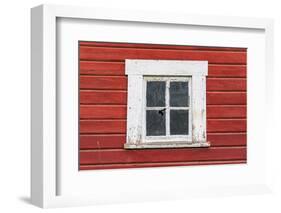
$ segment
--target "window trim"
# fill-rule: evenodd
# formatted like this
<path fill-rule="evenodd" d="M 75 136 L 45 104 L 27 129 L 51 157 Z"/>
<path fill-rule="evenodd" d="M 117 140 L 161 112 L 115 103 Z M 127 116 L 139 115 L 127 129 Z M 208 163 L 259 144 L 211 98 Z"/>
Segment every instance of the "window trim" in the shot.
<path fill-rule="evenodd" d="M 161 148 L 193 147 L 209 147 L 210 145 L 206 140 L 206 77 L 208 73 L 208 61 L 172 60 L 149 60 L 127 59 L 125 61 L 125 72 L 128 77 L 127 111 L 127 135 L 126 142 L 124 146 L 125 149 Z M 144 115 L 144 106 L 145 98 L 144 100 L 145 83 L 144 79 L 146 76 L 163 77 L 190 77 L 192 86 L 191 94 L 192 118 L 192 125 L 190 126 L 192 129 L 192 139 L 183 141 L 181 140 L 157 141 L 146 141 L 143 129 L 146 127 L 143 125 Z"/>

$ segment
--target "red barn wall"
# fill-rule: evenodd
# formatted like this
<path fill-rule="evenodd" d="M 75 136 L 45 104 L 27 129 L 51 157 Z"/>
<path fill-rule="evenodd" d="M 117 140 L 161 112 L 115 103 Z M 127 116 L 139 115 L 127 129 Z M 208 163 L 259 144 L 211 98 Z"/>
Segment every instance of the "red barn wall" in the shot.
<path fill-rule="evenodd" d="M 80 144 L 80 169 L 102 169 L 163 166 L 241 163 L 246 163 L 246 78 L 247 50 L 243 48 L 226 48 L 170 45 L 162 45 L 92 42 L 79 42 L 80 64 Z M 207 139 L 211 144 L 211 148 L 150 149 L 142 150 L 126 150 L 122 147 L 126 141 L 127 78 L 125 74 L 125 59 L 155 59 L 178 60 L 205 60 L 209 62 L 207 82 Z"/>

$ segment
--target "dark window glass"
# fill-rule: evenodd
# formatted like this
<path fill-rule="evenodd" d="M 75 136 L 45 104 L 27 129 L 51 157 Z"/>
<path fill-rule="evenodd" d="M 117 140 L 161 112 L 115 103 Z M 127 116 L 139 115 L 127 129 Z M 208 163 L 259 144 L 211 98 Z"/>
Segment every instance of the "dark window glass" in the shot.
<path fill-rule="evenodd" d="M 188 135 L 189 130 L 188 119 L 189 121 L 188 114 L 188 110 L 170 110 L 170 134 L 173 135 Z"/>
<path fill-rule="evenodd" d="M 159 107 L 165 106 L 165 96 L 166 82 L 164 81 L 148 81 L 147 84 L 147 88 L 146 97 L 147 107 Z"/>
<path fill-rule="evenodd" d="M 157 136 L 166 135 L 165 114 L 165 110 L 147 110 L 146 113 L 146 132 L 147 136 Z"/>
<path fill-rule="evenodd" d="M 170 106 L 173 107 L 184 107 L 188 106 L 188 82 L 170 82 Z"/>

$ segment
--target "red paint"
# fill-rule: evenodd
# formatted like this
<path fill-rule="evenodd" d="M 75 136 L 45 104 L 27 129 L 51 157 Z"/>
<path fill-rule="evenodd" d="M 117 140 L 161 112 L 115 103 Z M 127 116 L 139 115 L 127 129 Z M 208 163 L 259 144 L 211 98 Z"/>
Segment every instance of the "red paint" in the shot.
<path fill-rule="evenodd" d="M 80 136 L 80 149 L 122 149 L 126 140 L 126 135 L 124 134 L 83 134 L 81 135 Z M 208 133 L 207 136 L 207 140 L 212 142 L 212 147 L 221 146 L 246 146 L 246 140 L 247 136 L 246 133 L 234 132 L 230 133 Z"/>
<path fill-rule="evenodd" d="M 81 165 L 86 164 L 101 164 L 124 163 L 137 163 L 170 162 L 176 162 L 195 161 L 218 160 L 242 160 L 246 158 L 246 147 L 216 147 L 214 148 L 197 148 L 163 149 L 132 150 L 119 149 L 109 150 L 92 150 L 80 151 L 80 161 Z"/>
<path fill-rule="evenodd" d="M 93 42 L 80 42 L 80 160 L 80 169 L 102 169 L 125 168 L 171 166 L 202 165 L 236 163 L 246 163 L 246 129 L 247 124 L 246 111 L 247 96 L 246 91 L 246 48 L 228 48 L 173 45 L 163 45 Z M 208 60 L 207 95 L 207 139 L 211 144 L 211 148 L 158 149 L 148 150 L 124 150 L 123 146 L 126 140 L 127 86 L 127 76 L 125 76 L 125 58 L 134 59 L 162 59 L 185 60 Z"/>
<path fill-rule="evenodd" d="M 155 59 L 178 60 L 207 60 L 211 63 L 218 64 L 246 64 L 246 52 L 219 51 L 212 51 L 186 50 L 172 50 L 156 49 L 134 48 L 120 48 L 102 47 L 98 47 L 80 46 L 80 60 L 90 60 L 113 61 L 122 61 L 126 59 Z"/>

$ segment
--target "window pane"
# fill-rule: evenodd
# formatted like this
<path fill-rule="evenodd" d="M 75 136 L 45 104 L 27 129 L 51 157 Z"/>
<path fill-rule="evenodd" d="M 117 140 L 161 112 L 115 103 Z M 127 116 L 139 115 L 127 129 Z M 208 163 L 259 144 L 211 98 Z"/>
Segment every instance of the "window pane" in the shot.
<path fill-rule="evenodd" d="M 170 113 L 170 134 L 173 135 L 188 135 L 189 129 L 188 123 L 189 119 L 189 117 L 188 110 L 171 110 Z"/>
<path fill-rule="evenodd" d="M 148 81 L 147 84 L 147 88 L 146 97 L 147 107 L 154 107 L 165 106 L 165 96 L 166 82 L 164 81 Z"/>
<path fill-rule="evenodd" d="M 175 107 L 181 107 L 188 106 L 188 82 L 170 82 L 170 106 Z"/>
<path fill-rule="evenodd" d="M 146 135 L 149 136 L 155 136 L 166 135 L 166 129 L 165 120 L 166 114 L 164 110 L 147 110 L 146 113 Z"/>

